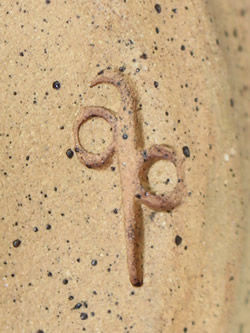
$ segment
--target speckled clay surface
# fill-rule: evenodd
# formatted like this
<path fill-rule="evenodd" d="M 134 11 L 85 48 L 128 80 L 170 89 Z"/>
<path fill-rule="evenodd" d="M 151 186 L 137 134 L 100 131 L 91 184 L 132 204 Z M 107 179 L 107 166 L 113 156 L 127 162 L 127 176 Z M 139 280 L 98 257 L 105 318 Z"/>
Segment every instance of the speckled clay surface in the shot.
<path fill-rule="evenodd" d="M 0 1 L 1 28 L 0 125 L 1 158 L 0 251 L 0 331 L 4 333 L 56 333 L 77 332 L 172 333 L 191 332 L 250 333 L 249 310 L 250 299 L 249 235 L 247 222 L 249 218 L 249 126 L 249 1 L 211 1 L 207 4 L 199 1 L 99 1 Z M 143 206 L 143 244 L 144 285 L 138 289 L 131 286 L 128 278 L 119 168 L 116 153 L 105 170 L 88 169 L 79 162 L 74 151 L 73 125 L 81 108 L 92 105 L 105 107 L 116 113 L 120 106 L 120 97 L 115 87 L 104 85 L 90 89 L 90 84 L 95 76 L 108 67 L 123 74 L 131 83 L 136 96 L 139 124 L 136 129 L 143 139 L 146 150 L 155 144 L 170 144 L 185 161 L 185 198 L 182 204 L 170 213 L 155 211 Z M 100 153 L 107 148 L 112 139 L 109 125 L 102 119 L 94 118 L 81 128 L 80 138 L 87 150 Z M 148 175 L 153 190 L 167 193 L 172 190 L 177 181 L 175 167 L 162 161 L 154 166 Z"/>

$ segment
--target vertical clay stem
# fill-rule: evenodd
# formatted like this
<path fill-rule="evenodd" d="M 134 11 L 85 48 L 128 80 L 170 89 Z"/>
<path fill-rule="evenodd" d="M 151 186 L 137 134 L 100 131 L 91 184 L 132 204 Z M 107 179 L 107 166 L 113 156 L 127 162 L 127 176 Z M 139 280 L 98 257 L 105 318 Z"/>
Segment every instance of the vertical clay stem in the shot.
<path fill-rule="evenodd" d="M 121 108 L 117 117 L 117 124 L 115 136 L 116 146 L 116 151 L 118 155 L 118 160 L 120 171 L 122 195 L 125 231 L 126 237 L 127 259 L 130 280 L 133 286 L 140 286 L 142 283 L 142 271 L 139 247 L 140 233 L 140 228 L 136 221 L 136 208 L 135 197 L 138 186 L 139 179 L 138 174 L 138 161 L 136 149 L 135 121 L 134 117 L 135 105 L 135 99 L 132 90 L 122 76 L 113 74 L 110 78 L 108 75 L 98 77 L 92 84 L 91 87 L 101 83 L 109 83 L 115 86 L 119 89 L 121 97 Z"/>

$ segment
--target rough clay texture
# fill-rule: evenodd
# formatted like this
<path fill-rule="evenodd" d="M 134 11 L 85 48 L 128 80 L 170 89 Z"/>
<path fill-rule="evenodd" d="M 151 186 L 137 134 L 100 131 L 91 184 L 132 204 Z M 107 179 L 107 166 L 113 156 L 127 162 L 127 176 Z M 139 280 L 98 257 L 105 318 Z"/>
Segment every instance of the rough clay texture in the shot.
<path fill-rule="evenodd" d="M 1 174 L 0 241 L 0 325 L 2 333 L 19 332 L 31 333 L 102 332 L 170 333 L 189 332 L 246 333 L 250 331 L 249 312 L 250 284 L 249 249 L 249 173 L 249 76 L 249 1 L 213 0 L 208 3 L 197 1 L 159 1 L 157 7 L 154 1 L 84 1 L 0 1 L 1 28 L 0 129 Z M 147 148 L 155 144 L 170 144 L 185 160 L 186 197 L 182 204 L 170 213 L 155 212 L 143 205 L 144 239 L 144 285 L 139 288 L 133 288 L 128 280 L 119 171 L 116 154 L 106 169 L 89 169 L 82 165 L 69 149 L 74 149 L 73 125 L 81 106 L 103 106 L 115 112 L 120 108 L 120 97 L 115 87 L 104 85 L 91 89 L 89 85 L 98 72 L 109 67 L 120 72 L 129 78 L 137 98 L 138 126 Z M 96 152 L 106 148 L 111 139 L 109 125 L 102 119 L 93 118 L 79 133 L 85 148 Z M 165 164 L 158 170 L 156 165 L 150 177 L 152 189 L 164 184 L 166 193 L 176 180 L 175 169 Z"/>

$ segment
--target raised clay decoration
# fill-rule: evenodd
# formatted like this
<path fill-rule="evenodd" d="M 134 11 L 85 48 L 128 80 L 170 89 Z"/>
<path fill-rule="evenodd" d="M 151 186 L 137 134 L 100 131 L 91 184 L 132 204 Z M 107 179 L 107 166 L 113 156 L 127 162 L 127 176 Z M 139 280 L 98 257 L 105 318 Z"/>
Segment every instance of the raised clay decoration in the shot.
<path fill-rule="evenodd" d="M 135 97 L 132 90 L 127 81 L 122 75 L 112 72 L 98 77 L 92 82 L 91 87 L 104 83 L 111 84 L 115 86 L 119 90 L 121 98 L 121 107 L 116 117 L 110 110 L 104 107 L 96 106 L 91 106 L 82 108 L 73 128 L 75 143 L 75 150 L 80 161 L 89 168 L 97 168 L 102 167 L 115 151 L 118 155 L 118 161 L 120 173 L 123 206 L 128 268 L 130 281 L 133 286 L 141 286 L 143 282 L 143 273 L 140 246 L 140 230 L 141 204 L 144 204 L 154 210 L 170 211 L 176 207 L 181 203 L 184 185 L 182 164 L 184 159 L 178 159 L 175 150 L 169 146 L 160 144 L 152 146 L 149 150 L 137 151 L 135 111 L 136 106 Z M 113 140 L 106 151 L 101 154 L 94 154 L 85 150 L 80 142 L 79 135 L 79 131 L 82 124 L 92 117 L 99 117 L 105 119 L 111 126 L 113 133 Z M 151 192 L 146 184 L 148 171 L 151 165 L 155 162 L 162 159 L 172 162 L 176 168 L 178 181 L 173 191 L 167 195 L 157 195 Z"/>

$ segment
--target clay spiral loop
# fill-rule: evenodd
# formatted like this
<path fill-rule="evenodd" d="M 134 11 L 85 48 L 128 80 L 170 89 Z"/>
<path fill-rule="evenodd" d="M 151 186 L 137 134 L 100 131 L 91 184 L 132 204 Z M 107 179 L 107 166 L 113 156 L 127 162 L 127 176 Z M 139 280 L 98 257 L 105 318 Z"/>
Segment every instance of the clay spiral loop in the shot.
<path fill-rule="evenodd" d="M 80 142 L 79 133 L 80 128 L 84 122 L 91 118 L 95 117 L 99 117 L 105 119 L 110 125 L 114 135 L 116 131 L 116 118 L 107 108 L 101 107 L 90 106 L 90 107 L 83 108 L 80 116 L 77 120 L 74 125 L 74 130 L 73 128 L 75 139 L 75 150 L 80 161 L 89 168 L 97 168 L 102 166 L 113 153 L 116 147 L 114 138 L 106 151 L 102 154 L 94 154 L 84 149 Z"/>
<path fill-rule="evenodd" d="M 174 149 L 166 145 L 154 145 L 149 149 L 139 153 L 136 149 L 136 128 L 134 115 L 134 111 L 136 106 L 134 94 L 127 81 L 119 74 L 110 73 L 106 75 L 97 77 L 92 83 L 91 87 L 104 83 L 112 84 L 119 90 L 121 98 L 121 108 L 116 117 L 111 111 L 103 107 L 97 106 L 86 107 L 82 109 L 79 116 L 74 125 L 75 150 L 80 161 L 89 168 L 97 168 L 103 166 L 116 150 L 118 157 L 118 161 L 120 173 L 124 218 L 124 223 L 126 235 L 127 259 L 130 280 L 133 286 L 141 286 L 143 281 L 140 254 L 138 251 L 141 233 L 137 223 L 136 208 L 139 204 L 144 204 L 155 210 L 161 210 L 170 211 L 181 203 L 183 193 L 184 181 L 182 164 L 183 160 L 178 158 Z M 106 151 L 101 154 L 93 154 L 85 150 L 80 141 L 79 136 L 79 131 L 82 124 L 92 117 L 100 117 L 106 120 L 111 126 L 113 133 L 113 140 Z M 148 170 L 155 161 L 164 159 L 170 161 L 175 165 L 177 173 L 178 181 L 176 186 L 172 192 L 168 194 L 157 195 L 146 189 L 143 183 Z"/>

